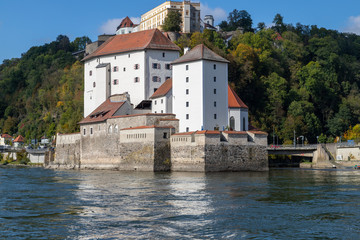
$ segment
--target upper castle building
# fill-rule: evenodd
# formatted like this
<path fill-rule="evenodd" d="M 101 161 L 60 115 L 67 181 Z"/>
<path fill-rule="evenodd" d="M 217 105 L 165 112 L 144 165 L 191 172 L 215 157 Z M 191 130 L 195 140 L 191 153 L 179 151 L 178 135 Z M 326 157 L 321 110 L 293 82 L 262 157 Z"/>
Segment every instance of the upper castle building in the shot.
<path fill-rule="evenodd" d="M 161 29 L 161 25 L 163 25 L 165 18 L 170 11 L 180 11 L 182 18 L 181 31 L 184 33 L 188 33 L 193 32 L 200 31 L 200 3 L 193 3 L 190 1 L 185 0 L 183 1 L 167 1 L 151 10 L 141 16 L 140 31 L 145 30 L 159 28 L 157 29 Z"/>
<path fill-rule="evenodd" d="M 148 100 L 154 93 L 166 80 L 172 76 L 171 63 L 179 57 L 179 47 L 173 43 L 167 38 L 157 29 L 153 29 L 134 33 L 113 36 L 104 43 L 94 52 L 84 58 L 84 77 L 85 81 L 84 88 L 84 117 L 88 116 L 91 112 L 108 99 L 111 95 L 120 94 L 127 92 L 130 96 L 131 103 L 136 106 L 144 100 Z"/>

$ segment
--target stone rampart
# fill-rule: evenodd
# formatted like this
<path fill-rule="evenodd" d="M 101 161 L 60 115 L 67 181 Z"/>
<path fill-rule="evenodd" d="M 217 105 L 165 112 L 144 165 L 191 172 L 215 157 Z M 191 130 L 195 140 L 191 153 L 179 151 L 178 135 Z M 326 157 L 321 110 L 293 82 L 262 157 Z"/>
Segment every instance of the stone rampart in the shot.
<path fill-rule="evenodd" d="M 268 158 L 266 145 L 257 145 L 253 143 L 245 143 L 244 140 L 247 135 L 241 134 L 230 134 L 214 133 L 208 134 L 206 133 L 200 134 L 196 133 L 178 134 L 171 136 L 171 171 L 203 171 L 207 172 L 218 171 L 264 171 L 268 170 Z"/>
<path fill-rule="evenodd" d="M 74 134 L 57 134 L 56 143 L 56 150 L 55 157 L 50 159 L 46 166 L 50 167 L 71 168 L 79 168 L 80 162 L 80 141 L 81 137 L 79 132 Z"/>

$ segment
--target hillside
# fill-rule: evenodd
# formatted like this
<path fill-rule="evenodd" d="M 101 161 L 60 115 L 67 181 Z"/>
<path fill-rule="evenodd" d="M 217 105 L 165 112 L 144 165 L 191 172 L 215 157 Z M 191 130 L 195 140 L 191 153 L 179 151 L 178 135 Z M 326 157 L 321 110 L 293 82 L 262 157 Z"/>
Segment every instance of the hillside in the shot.
<path fill-rule="evenodd" d="M 269 133 L 269 142 L 272 143 L 273 135 L 281 142 L 291 142 L 295 130 L 297 136 L 303 136 L 311 143 L 317 142 L 317 136 L 329 141 L 344 134 L 346 130 L 360 122 L 360 36 L 353 34 L 347 34 L 314 26 L 306 26 L 299 24 L 295 26 L 281 23 L 270 29 L 264 28 L 255 32 L 251 27 L 244 33 L 235 30 L 230 41 L 224 41 L 229 33 L 225 32 L 219 33 L 210 30 L 180 37 L 176 43 L 182 48 L 186 46 L 192 47 L 202 43 L 229 60 L 229 80 L 231 85 L 242 99 L 249 106 L 251 125 Z M 0 67 L 0 133 L 21 134 L 27 139 L 44 136 L 53 136 L 56 132 L 67 133 L 78 131 L 77 122 L 81 120 L 83 109 L 83 63 L 76 60 L 71 53 L 83 49 L 89 39 L 85 37 L 79 38 L 72 42 L 65 36 L 60 35 L 54 42 L 37 47 L 33 47 L 19 59 L 5 60 Z"/>
<path fill-rule="evenodd" d="M 86 42 L 91 41 L 86 37 L 78 38 L 70 42 L 67 36 L 59 35 L 57 40 L 45 45 L 31 48 L 18 59 L 5 60 L 0 67 L 0 132 L 15 135 L 22 134 L 27 140 L 44 136 L 52 136 L 57 132 L 73 132 L 78 130 L 77 122 L 81 120 L 83 109 L 83 64 L 75 59 L 71 52 L 80 50 L 84 48 Z"/>

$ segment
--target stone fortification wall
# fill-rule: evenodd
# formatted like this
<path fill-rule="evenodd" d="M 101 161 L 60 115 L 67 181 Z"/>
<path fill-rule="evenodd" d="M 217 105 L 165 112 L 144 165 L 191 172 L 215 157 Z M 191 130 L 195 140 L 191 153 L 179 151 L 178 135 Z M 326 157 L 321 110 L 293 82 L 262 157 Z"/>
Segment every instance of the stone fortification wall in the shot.
<path fill-rule="evenodd" d="M 49 167 L 73 168 L 78 168 L 80 163 L 80 141 L 81 137 L 79 132 L 74 134 L 57 134 L 56 143 L 56 150 L 55 157 L 48 160 L 50 161 L 44 163 Z"/>
<path fill-rule="evenodd" d="M 120 143 L 121 161 L 119 164 L 119 169 L 124 170 L 153 171 L 170 171 L 170 146 L 169 139 L 172 129 L 158 127 L 160 128 L 127 129 L 121 131 L 120 138 L 121 139 Z"/>
<path fill-rule="evenodd" d="M 203 134 L 191 133 L 189 134 L 176 134 L 171 137 L 171 158 L 172 162 L 171 171 L 203 171 L 207 172 L 216 171 L 264 171 L 268 170 L 268 157 L 266 145 L 257 145 L 253 143 L 244 143 L 244 138 L 248 136 L 243 134 L 228 134 L 225 136 L 221 134 Z"/>

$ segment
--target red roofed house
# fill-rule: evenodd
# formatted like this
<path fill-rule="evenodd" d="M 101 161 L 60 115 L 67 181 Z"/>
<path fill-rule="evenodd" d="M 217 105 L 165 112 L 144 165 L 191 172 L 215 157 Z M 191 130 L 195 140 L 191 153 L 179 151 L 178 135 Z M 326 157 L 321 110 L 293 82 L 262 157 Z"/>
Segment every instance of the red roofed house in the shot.
<path fill-rule="evenodd" d="M 172 77 L 172 72 L 170 63 L 179 57 L 179 47 L 172 42 L 157 29 L 152 29 L 133 33 L 117 35 L 110 38 L 92 53 L 83 59 L 85 68 L 84 73 L 84 117 L 88 116 L 95 109 L 112 95 L 117 94 L 122 94 L 126 92 L 129 94 L 131 103 L 136 106 L 143 101 L 148 101 L 157 89 L 164 83 L 166 79 Z"/>
<path fill-rule="evenodd" d="M 138 24 L 134 24 L 129 17 L 125 17 L 117 28 L 116 35 L 132 33 L 133 32 L 137 32 L 138 30 Z"/>
<path fill-rule="evenodd" d="M 12 139 L 12 138 L 13 137 L 8 134 L 1 134 L 0 137 L 0 145 L 9 145 Z"/>
<path fill-rule="evenodd" d="M 14 143 L 14 147 L 20 147 L 24 144 L 25 140 L 23 136 L 19 135 L 20 136 L 17 136 L 13 142 Z"/>
<path fill-rule="evenodd" d="M 152 101 L 152 112 L 155 113 L 172 113 L 172 79 L 170 78 L 164 82 L 150 98 Z"/>
<path fill-rule="evenodd" d="M 228 86 L 228 102 L 229 110 L 228 108 L 229 122 L 229 126 L 230 130 L 237 131 L 248 131 L 248 124 L 249 126 L 248 117 L 248 108 L 246 104 L 244 104 L 244 103 L 230 86 Z"/>

